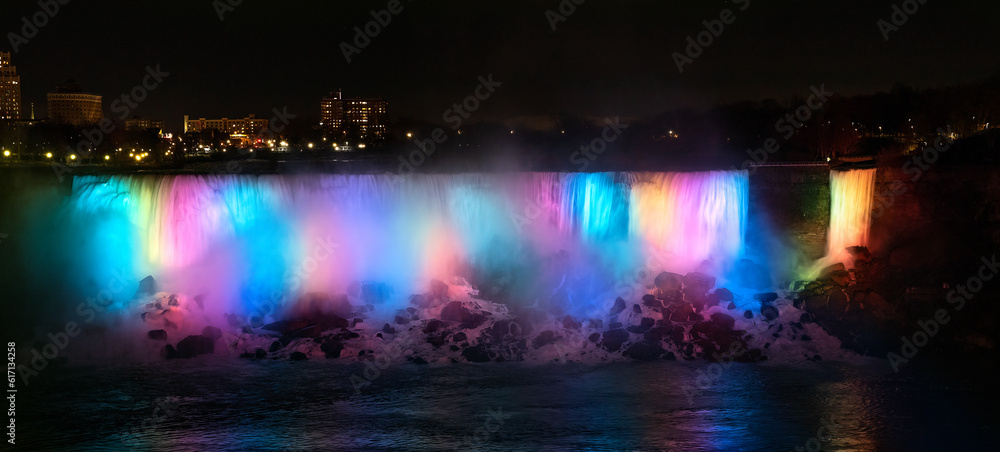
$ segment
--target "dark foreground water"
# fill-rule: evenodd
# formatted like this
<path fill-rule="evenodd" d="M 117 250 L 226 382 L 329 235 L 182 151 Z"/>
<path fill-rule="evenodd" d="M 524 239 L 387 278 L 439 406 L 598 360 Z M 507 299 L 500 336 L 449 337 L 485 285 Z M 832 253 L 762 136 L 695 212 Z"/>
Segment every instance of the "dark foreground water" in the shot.
<path fill-rule="evenodd" d="M 46 369 L 38 379 L 18 391 L 17 439 L 21 450 L 478 450 L 721 450 L 824 450 L 829 451 L 996 450 L 998 438 L 998 398 L 992 373 L 951 369 L 912 370 L 889 374 L 883 361 L 862 366 L 823 362 L 792 367 L 770 364 L 735 364 L 713 379 L 702 373 L 710 369 L 706 362 L 678 362 L 532 365 L 520 363 L 458 364 L 445 366 L 398 364 L 376 373 L 369 367 L 370 384 L 356 393 L 350 377 L 365 378 L 365 366 L 331 361 L 255 361 L 206 356 L 190 360 L 159 363 Z M 683 387 L 701 377 L 702 390 Z"/>

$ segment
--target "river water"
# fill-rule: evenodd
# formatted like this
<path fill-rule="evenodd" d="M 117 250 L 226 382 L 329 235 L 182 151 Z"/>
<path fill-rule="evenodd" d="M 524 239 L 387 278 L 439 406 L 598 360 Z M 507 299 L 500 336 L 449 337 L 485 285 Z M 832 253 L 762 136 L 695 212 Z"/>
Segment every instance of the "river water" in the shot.
<path fill-rule="evenodd" d="M 328 360 L 243 360 L 209 355 L 187 360 L 140 364 L 76 366 L 46 369 L 18 393 L 17 440 L 22 450 L 165 450 L 174 451 L 235 450 L 615 450 L 752 451 L 823 450 L 828 451 L 995 450 L 998 438 L 997 415 L 998 394 L 988 372 L 926 366 L 892 373 L 885 361 L 873 359 L 861 364 L 807 361 L 800 365 L 761 363 L 711 367 L 704 361 L 588 364 L 547 364 L 505 363 L 436 365 L 394 364 L 386 368 Z"/>

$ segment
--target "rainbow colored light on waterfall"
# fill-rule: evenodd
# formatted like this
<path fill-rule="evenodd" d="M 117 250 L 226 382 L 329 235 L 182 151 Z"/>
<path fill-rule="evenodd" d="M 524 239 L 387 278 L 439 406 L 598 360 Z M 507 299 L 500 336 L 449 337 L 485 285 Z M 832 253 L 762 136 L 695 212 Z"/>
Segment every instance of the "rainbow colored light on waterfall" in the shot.
<path fill-rule="evenodd" d="M 654 253 L 667 270 L 683 273 L 708 265 L 722 275 L 742 255 L 747 218 L 748 176 L 743 170 L 693 173 L 526 173 L 392 176 L 386 175 L 140 176 L 76 176 L 67 211 L 71 227 L 77 228 L 87 251 L 80 257 L 94 272 L 89 279 L 104 279 L 102 272 L 123 267 L 139 278 L 151 273 L 169 290 L 207 296 L 228 310 L 248 309 L 277 294 L 291 298 L 308 291 L 344 292 L 353 281 L 380 281 L 395 289 L 393 297 L 403 304 L 409 294 L 425 290 L 430 277 L 447 281 L 471 268 L 504 275 L 520 286 L 523 297 L 545 296 L 530 290 L 552 290 L 535 280 L 550 271 L 551 257 L 563 250 L 587 288 L 574 291 L 573 300 L 583 306 L 602 304 L 622 275 L 641 267 Z"/>

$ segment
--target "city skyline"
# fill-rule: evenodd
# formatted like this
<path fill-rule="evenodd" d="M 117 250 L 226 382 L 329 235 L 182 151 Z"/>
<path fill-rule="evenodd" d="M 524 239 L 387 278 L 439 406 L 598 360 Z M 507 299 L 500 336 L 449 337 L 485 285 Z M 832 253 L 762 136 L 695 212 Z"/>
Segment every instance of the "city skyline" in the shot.
<path fill-rule="evenodd" d="M 285 107 L 295 114 L 319 118 L 315 100 L 331 90 L 342 89 L 362 97 L 387 98 L 393 105 L 393 117 L 440 122 L 446 110 L 461 101 L 477 86 L 477 77 L 491 75 L 504 84 L 501 93 L 476 112 L 477 121 L 515 121 L 544 128 L 547 117 L 565 111 L 587 117 L 615 116 L 646 117 L 677 108 L 704 108 L 721 103 L 807 95 L 809 86 L 822 83 L 844 96 L 886 91 L 898 82 L 921 88 L 978 81 L 997 73 L 999 66 L 982 43 L 998 41 L 995 27 L 974 25 L 990 18 L 981 7 L 927 3 L 896 21 L 894 4 L 777 6 L 738 1 L 708 5 L 635 3 L 623 7 L 585 3 L 567 8 L 559 2 L 532 2 L 496 7 L 447 3 L 434 8 L 408 2 L 397 4 L 398 13 L 378 16 L 391 2 L 367 2 L 355 5 L 312 5 L 278 13 L 275 4 L 133 5 L 119 1 L 96 5 L 62 4 L 32 33 L 25 23 L 43 9 L 37 1 L 4 5 L 0 30 L 7 30 L 3 51 L 10 51 L 23 81 L 22 117 L 28 104 L 42 104 L 45 94 L 70 77 L 112 102 L 141 81 L 147 66 L 159 67 L 172 77 L 132 113 L 147 118 L 164 119 L 168 129 L 177 130 L 184 114 L 202 117 L 233 117 Z M 702 49 L 695 38 L 710 30 L 715 34 Z M 734 14 L 721 29 L 719 11 L 729 9 Z M 363 29 L 380 16 L 386 25 L 378 25 Z M 182 21 L 188 33 L 173 32 Z"/>

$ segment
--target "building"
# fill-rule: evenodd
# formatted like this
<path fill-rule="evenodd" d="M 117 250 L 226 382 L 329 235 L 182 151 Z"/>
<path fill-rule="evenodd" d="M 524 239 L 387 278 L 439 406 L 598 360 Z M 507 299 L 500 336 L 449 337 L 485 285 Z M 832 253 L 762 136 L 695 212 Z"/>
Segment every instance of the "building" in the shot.
<path fill-rule="evenodd" d="M 134 116 L 125 120 L 125 131 L 141 131 L 151 129 L 158 129 L 162 131 L 164 127 L 164 121 L 141 118 L 137 116 Z"/>
<path fill-rule="evenodd" d="M 103 119 L 102 96 L 83 92 L 79 83 L 73 80 L 69 80 L 57 88 L 56 92 L 47 94 L 49 121 L 58 124 L 69 124 L 79 126 L 98 124 Z"/>
<path fill-rule="evenodd" d="M 337 142 L 357 140 L 362 142 L 371 143 L 383 141 L 387 133 L 388 115 L 387 110 L 388 104 L 385 99 L 367 98 L 343 99 L 340 91 L 331 92 L 321 100 L 321 126 L 326 136 Z"/>
<path fill-rule="evenodd" d="M 16 73 L 16 67 L 12 65 L 10 54 L 9 52 L 0 52 L 0 120 L 17 120 L 21 118 L 20 109 L 20 80 Z"/>
<path fill-rule="evenodd" d="M 184 133 L 199 132 L 214 129 L 224 133 L 232 135 L 255 136 L 268 128 L 268 119 L 258 119 L 253 113 L 247 117 L 242 119 L 231 119 L 227 118 L 217 119 L 208 119 L 202 118 L 196 119 L 192 119 L 187 115 L 184 116 Z"/>

